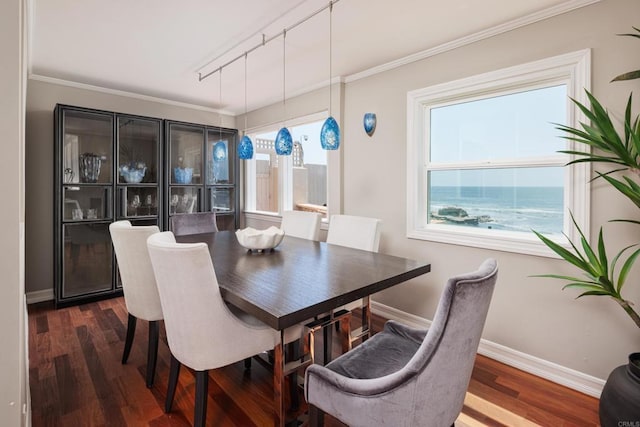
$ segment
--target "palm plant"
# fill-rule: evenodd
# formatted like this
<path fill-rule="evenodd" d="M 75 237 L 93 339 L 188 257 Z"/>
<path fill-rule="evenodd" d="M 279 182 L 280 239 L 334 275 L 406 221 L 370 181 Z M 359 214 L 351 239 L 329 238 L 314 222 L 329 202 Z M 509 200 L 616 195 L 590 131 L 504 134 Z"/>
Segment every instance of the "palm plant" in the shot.
<path fill-rule="evenodd" d="M 590 104 L 590 108 L 573 99 L 572 100 L 586 116 L 590 123 L 580 123 L 580 128 L 557 124 L 557 129 L 565 133 L 564 138 L 584 145 L 592 150 L 587 151 L 565 150 L 560 152 L 576 157 L 566 165 L 586 162 L 593 163 L 607 163 L 615 165 L 614 169 L 605 173 L 596 172 L 595 179 L 602 178 L 640 208 L 640 132 L 640 116 L 632 117 L 632 95 L 629 96 L 625 111 L 622 134 L 617 131 L 608 112 L 592 94 L 586 91 Z M 616 266 L 624 254 L 636 245 L 632 245 L 622 249 L 609 263 L 601 226 L 596 249 L 592 248 L 572 216 L 572 220 L 579 233 L 582 253 L 576 244 L 570 242 L 572 251 L 567 249 L 534 230 L 535 235 L 547 246 L 566 261 L 580 269 L 584 274 L 584 278 L 552 274 L 540 275 L 536 277 L 546 277 L 570 281 L 563 288 L 577 288 L 583 291 L 578 297 L 589 296 L 609 296 L 621 306 L 640 329 L 640 315 L 632 308 L 633 303 L 623 298 L 621 292 L 629 272 L 640 254 L 640 248 L 633 251 L 626 259 L 617 273 Z M 640 78 L 640 69 L 617 76 L 613 81 L 631 80 Z M 620 35 L 640 38 L 640 29 L 633 27 L 638 33 Z M 622 221 L 640 224 L 640 221 L 628 219 L 615 219 L 611 221 Z M 621 178 L 617 178 L 614 173 L 622 174 Z"/>

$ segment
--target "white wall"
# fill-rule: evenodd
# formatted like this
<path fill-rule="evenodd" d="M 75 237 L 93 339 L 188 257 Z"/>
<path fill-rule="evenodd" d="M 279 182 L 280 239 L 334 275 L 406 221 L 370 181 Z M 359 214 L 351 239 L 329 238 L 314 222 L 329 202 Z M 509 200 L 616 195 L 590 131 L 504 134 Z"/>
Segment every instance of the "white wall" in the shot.
<path fill-rule="evenodd" d="M 53 296 L 53 201 L 54 191 L 53 186 L 54 152 L 53 111 L 56 103 L 152 117 L 219 126 L 221 116 L 210 110 L 189 108 L 101 91 L 81 86 L 76 87 L 33 78 L 28 81 L 27 94 L 26 137 L 26 290 L 31 293 L 40 291 Z M 226 127 L 235 128 L 235 121 L 233 117 L 223 116 L 222 125 Z"/>
<path fill-rule="evenodd" d="M 24 158 L 24 89 L 25 85 L 24 52 L 25 39 L 23 35 L 27 33 L 24 27 L 24 0 L 8 0 L 0 3 L 0 26 L 2 33 L 0 40 L 0 94 L 0 129 L 2 129 L 2 156 L 0 156 L 0 193 L 2 197 L 2 209 L 0 209 L 0 222 L 3 226 L 2 239 L 0 239 L 0 270 L 2 277 L 0 288 L 0 339 L 3 349 L 0 353 L 0 426 L 19 426 L 26 422 L 22 415 L 23 404 L 27 404 L 28 380 L 25 358 L 26 349 L 24 313 Z"/>
<path fill-rule="evenodd" d="M 615 367 L 625 363 L 628 353 L 640 350 L 640 333 L 624 312 L 613 302 L 604 298 L 590 297 L 575 301 L 576 291 L 561 291 L 561 282 L 529 276 L 544 273 L 577 274 L 559 260 L 407 239 L 406 233 L 406 95 L 408 91 L 544 58 L 588 48 L 592 48 L 592 91 L 618 117 L 622 116 L 628 92 L 640 89 L 640 81 L 612 84 L 608 82 L 617 74 L 639 68 L 638 55 L 640 43 L 637 39 L 618 37 L 618 33 L 630 32 L 640 16 L 640 3 L 636 0 L 604 0 L 595 4 L 379 74 L 344 84 L 342 119 L 343 187 L 344 213 L 377 217 L 383 219 L 381 252 L 429 261 L 432 265 L 432 273 L 376 295 L 375 301 L 423 318 L 431 319 L 446 279 L 457 273 L 474 269 L 487 257 L 496 257 L 500 265 L 499 279 L 483 336 L 487 340 L 547 361 L 602 379 Z M 604 225 L 606 238 L 614 250 L 640 240 L 639 226 L 606 222 L 612 218 L 638 218 L 637 208 L 601 181 L 591 185 L 591 236 L 596 236 L 600 225 Z M 373 137 L 368 137 L 361 126 L 364 112 L 377 112 L 377 128 Z M 624 296 L 640 305 L 640 284 L 636 273 L 629 281 Z M 279 106 L 248 114 L 251 126 L 259 126 Z M 306 104 L 322 101 L 319 93 L 307 94 Z M 250 224 L 260 224 L 252 218 Z"/>

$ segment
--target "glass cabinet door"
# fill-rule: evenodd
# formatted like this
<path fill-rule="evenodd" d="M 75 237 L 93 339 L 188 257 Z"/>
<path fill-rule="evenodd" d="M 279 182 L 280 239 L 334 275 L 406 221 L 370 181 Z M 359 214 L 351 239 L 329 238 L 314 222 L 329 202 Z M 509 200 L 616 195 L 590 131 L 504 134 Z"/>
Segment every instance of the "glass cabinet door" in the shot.
<path fill-rule="evenodd" d="M 66 298 L 112 290 L 112 246 L 107 223 L 71 223 L 63 225 L 63 240 L 64 249 L 62 261 L 63 278 L 61 293 L 61 298 Z"/>
<path fill-rule="evenodd" d="M 199 195 L 199 189 L 192 187 L 173 187 L 170 189 L 169 202 L 169 214 L 171 215 L 176 214 L 191 213 L 200 212 Z"/>
<path fill-rule="evenodd" d="M 129 218 L 153 216 L 154 217 L 158 215 L 158 191 L 157 187 L 148 187 L 131 186 L 120 189 L 120 217 Z"/>
<path fill-rule="evenodd" d="M 112 115 L 70 110 L 64 110 L 62 136 L 62 183 L 112 183 L 113 123 Z"/>
<path fill-rule="evenodd" d="M 223 132 L 211 129 L 207 131 L 206 158 L 206 182 L 208 185 L 221 184 L 228 184 L 233 183 L 235 151 L 232 142 L 233 135 Z"/>
<path fill-rule="evenodd" d="M 225 212 L 233 212 L 235 204 L 234 192 L 234 188 L 226 187 L 210 187 L 209 190 L 209 202 L 210 210 L 212 211 L 224 213 Z"/>
<path fill-rule="evenodd" d="M 111 194 L 110 187 L 94 186 L 79 186 L 65 185 L 63 188 L 63 203 L 62 216 L 63 221 L 94 220 L 100 220 L 112 218 L 111 207 Z"/>
<path fill-rule="evenodd" d="M 204 130 L 198 127 L 179 124 L 171 124 L 169 128 L 169 136 L 168 140 L 170 145 L 169 155 L 170 179 L 170 183 L 182 185 L 189 184 L 203 184 L 202 169 L 202 155 L 204 136 Z"/>
<path fill-rule="evenodd" d="M 133 117 L 118 116 L 118 183 L 123 184 L 150 183 L 157 184 L 159 171 L 158 165 L 160 137 L 160 126 L 158 121 L 146 120 Z"/>

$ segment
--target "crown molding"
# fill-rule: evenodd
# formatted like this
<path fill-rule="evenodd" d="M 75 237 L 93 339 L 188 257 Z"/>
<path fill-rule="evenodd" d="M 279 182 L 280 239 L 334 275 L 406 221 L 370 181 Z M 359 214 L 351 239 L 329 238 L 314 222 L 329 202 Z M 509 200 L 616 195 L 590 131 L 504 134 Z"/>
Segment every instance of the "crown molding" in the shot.
<path fill-rule="evenodd" d="M 175 106 L 185 108 L 198 110 L 235 117 L 235 114 L 229 111 L 221 110 L 194 104 L 170 100 L 126 91 L 107 88 L 99 86 L 82 83 L 56 78 L 30 73 L 29 80 L 41 81 L 47 83 L 54 84 L 81 89 L 104 93 L 112 95 L 122 96 L 141 100 Z"/>
<path fill-rule="evenodd" d="M 345 76 L 344 82 L 349 83 L 409 64 L 479 41 L 534 23 L 560 15 L 601 1 L 602 0 L 571 0 L 554 6 L 475 33 L 404 57 L 384 64 L 379 65 L 357 73 Z"/>

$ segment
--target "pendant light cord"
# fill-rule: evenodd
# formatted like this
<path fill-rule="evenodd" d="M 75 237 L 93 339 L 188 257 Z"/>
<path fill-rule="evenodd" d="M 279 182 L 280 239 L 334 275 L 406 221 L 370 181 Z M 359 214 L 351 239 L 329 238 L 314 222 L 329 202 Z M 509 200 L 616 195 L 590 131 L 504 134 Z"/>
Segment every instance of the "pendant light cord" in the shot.
<path fill-rule="evenodd" d="M 220 119 L 219 136 L 220 142 L 222 139 L 222 128 L 223 120 L 222 113 L 220 110 L 222 107 L 222 69 L 220 69 L 219 80 L 219 115 Z"/>
<path fill-rule="evenodd" d="M 286 37 L 287 33 L 286 28 L 283 32 L 283 112 L 284 110 L 283 124 L 283 126 L 285 121 L 286 123 Z"/>
<path fill-rule="evenodd" d="M 332 15 L 333 1 L 330 1 L 329 6 L 329 85 L 328 83 L 329 89 L 329 116 L 332 116 L 331 111 L 332 113 Z"/>
<path fill-rule="evenodd" d="M 247 65 L 248 55 L 246 51 L 245 53 L 244 70 L 244 79 L 245 77 L 244 86 L 244 133 L 246 136 L 247 124 Z"/>

